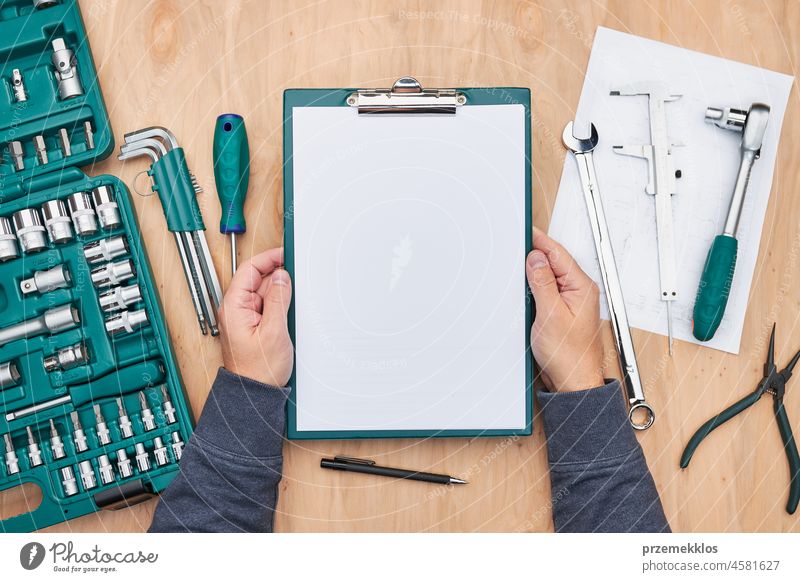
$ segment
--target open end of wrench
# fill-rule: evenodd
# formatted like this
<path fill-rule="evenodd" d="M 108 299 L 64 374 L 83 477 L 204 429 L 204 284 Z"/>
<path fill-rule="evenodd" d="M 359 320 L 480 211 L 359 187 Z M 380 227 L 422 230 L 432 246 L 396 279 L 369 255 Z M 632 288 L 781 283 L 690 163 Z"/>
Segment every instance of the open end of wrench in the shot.
<path fill-rule="evenodd" d="M 654 423 L 655 417 L 653 409 L 644 401 L 634 403 L 630 408 L 629 413 L 629 420 L 632 427 L 636 430 L 642 431 L 648 429 Z"/>
<path fill-rule="evenodd" d="M 562 135 L 562 141 L 566 148 L 575 153 L 587 153 L 593 150 L 597 145 L 599 140 L 598 133 L 594 125 L 590 123 L 590 134 L 588 138 L 579 138 L 574 135 L 573 126 L 574 122 L 570 121 L 566 126 Z"/>

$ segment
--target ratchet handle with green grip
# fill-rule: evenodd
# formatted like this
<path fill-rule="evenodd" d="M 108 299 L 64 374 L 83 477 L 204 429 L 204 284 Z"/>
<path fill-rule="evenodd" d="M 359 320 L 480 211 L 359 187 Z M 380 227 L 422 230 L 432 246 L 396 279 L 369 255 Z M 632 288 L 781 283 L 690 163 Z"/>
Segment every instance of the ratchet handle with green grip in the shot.
<path fill-rule="evenodd" d="M 701 341 L 708 341 L 714 336 L 723 318 L 730 292 L 734 275 L 738 249 L 738 242 L 735 237 L 723 234 L 716 236 L 707 257 L 699 285 L 693 312 L 693 336 Z"/>
<path fill-rule="evenodd" d="M 249 183 L 250 157 L 246 128 L 242 116 L 234 114 L 225 114 L 218 117 L 216 123 L 213 144 L 214 175 L 222 212 L 221 211 L 220 233 L 225 234 L 243 234 L 246 228 L 243 206 Z"/>

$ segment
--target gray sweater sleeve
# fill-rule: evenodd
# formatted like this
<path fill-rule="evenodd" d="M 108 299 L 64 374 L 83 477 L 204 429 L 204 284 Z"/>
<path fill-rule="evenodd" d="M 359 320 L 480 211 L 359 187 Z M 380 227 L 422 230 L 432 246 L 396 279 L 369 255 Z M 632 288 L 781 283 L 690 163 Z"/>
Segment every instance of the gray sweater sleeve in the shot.
<path fill-rule="evenodd" d="M 277 499 L 277 487 L 281 478 L 283 433 L 285 421 L 285 404 L 289 390 L 266 385 L 237 375 L 220 368 L 197 426 L 183 453 L 179 474 L 161 496 L 149 532 L 268 532 L 273 530 L 273 517 Z"/>
<path fill-rule="evenodd" d="M 626 407 L 619 382 L 610 380 L 605 386 L 585 391 L 556 393 L 540 392 L 538 398 L 541 406 L 546 437 L 552 489 L 552 503 L 555 528 L 558 532 L 670 532 L 654 482 L 645 460 L 642 450 L 628 421 Z"/>

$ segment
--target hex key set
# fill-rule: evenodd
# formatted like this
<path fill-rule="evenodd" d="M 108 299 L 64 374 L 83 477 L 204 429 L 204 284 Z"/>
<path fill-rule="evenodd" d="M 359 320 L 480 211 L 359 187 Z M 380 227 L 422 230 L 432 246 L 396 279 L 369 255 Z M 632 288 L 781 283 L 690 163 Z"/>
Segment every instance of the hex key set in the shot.
<path fill-rule="evenodd" d="M 162 491 L 176 475 L 184 444 L 191 435 L 193 424 L 153 278 L 128 190 L 115 175 L 89 177 L 77 168 L 109 156 L 114 149 L 113 135 L 76 0 L 12 0 L 4 2 L 0 17 L 0 46 L 8 42 L 2 78 L 7 90 L 0 92 L 0 251 L 0 492 L 31 482 L 42 490 L 42 503 L 29 512 L 0 521 L 0 531 L 30 531 L 100 510 L 129 506 Z M 214 309 L 221 293 L 199 219 L 179 233 L 186 255 L 184 265 L 197 293 L 204 319 L 216 333 Z"/>

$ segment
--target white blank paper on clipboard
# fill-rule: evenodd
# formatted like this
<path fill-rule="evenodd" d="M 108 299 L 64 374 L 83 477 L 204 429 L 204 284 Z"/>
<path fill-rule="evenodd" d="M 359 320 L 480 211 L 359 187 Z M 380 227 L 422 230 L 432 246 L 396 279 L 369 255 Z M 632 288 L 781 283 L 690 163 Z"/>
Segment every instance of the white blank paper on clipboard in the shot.
<path fill-rule="evenodd" d="M 456 115 L 360 115 L 351 107 L 294 107 L 293 112 L 293 166 L 294 276 L 297 431 L 446 430 L 523 429 L 526 425 L 525 271 L 526 225 L 525 109 L 523 105 L 462 106 Z"/>

